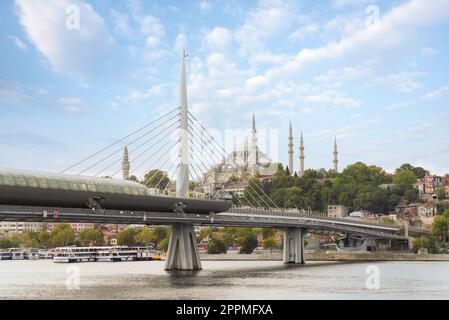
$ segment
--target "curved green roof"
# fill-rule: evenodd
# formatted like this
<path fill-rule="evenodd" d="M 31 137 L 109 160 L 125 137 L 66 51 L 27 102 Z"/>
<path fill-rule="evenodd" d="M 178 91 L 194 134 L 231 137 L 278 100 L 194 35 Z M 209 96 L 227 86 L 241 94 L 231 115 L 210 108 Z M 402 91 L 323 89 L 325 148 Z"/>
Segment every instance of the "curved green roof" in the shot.
<path fill-rule="evenodd" d="M 106 193 L 115 193 L 135 195 L 149 195 L 149 190 L 143 185 L 133 181 L 105 178 L 101 178 L 76 175 L 70 175 L 54 173 L 9 169 L 0 169 L 0 186 L 7 186 L 30 187 L 45 189 L 97 192 Z"/>

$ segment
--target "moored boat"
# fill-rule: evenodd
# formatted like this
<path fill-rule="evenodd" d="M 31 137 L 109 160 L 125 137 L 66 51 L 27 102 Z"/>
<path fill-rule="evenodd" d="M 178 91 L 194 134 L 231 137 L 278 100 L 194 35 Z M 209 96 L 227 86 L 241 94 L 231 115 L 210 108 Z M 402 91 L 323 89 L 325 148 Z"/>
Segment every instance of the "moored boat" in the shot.
<path fill-rule="evenodd" d="M 7 250 L 0 250 L 0 260 L 11 260 L 12 258 L 11 252 Z"/>

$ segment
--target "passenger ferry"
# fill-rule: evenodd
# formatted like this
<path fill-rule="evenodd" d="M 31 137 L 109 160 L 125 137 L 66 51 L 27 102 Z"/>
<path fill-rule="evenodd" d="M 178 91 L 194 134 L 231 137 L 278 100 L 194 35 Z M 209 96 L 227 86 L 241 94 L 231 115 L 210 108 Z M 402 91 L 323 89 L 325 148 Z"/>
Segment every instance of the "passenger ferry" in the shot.
<path fill-rule="evenodd" d="M 160 251 L 147 247 L 138 247 L 116 246 L 110 246 L 108 247 L 64 247 L 56 248 L 54 252 L 53 262 L 58 263 L 87 262 L 108 262 L 131 261 L 139 261 L 162 260 Z"/>
<path fill-rule="evenodd" d="M 40 249 L 38 253 L 39 255 L 39 259 L 52 259 L 53 257 L 53 252 L 49 250 L 41 249 Z"/>
<path fill-rule="evenodd" d="M 12 258 L 11 252 L 7 250 L 0 250 L 0 260 L 11 260 Z"/>
<path fill-rule="evenodd" d="M 38 260 L 39 258 L 39 253 L 38 249 L 25 249 L 22 251 L 23 257 L 23 259 L 28 260 Z"/>
<path fill-rule="evenodd" d="M 98 247 L 60 247 L 55 250 L 53 258 L 53 262 L 58 263 L 86 262 L 96 261 L 97 254 L 98 250 Z"/>
<path fill-rule="evenodd" d="M 25 250 L 18 248 L 11 248 L 13 249 L 9 249 L 11 255 L 11 259 L 14 260 L 24 260 L 24 256 L 23 251 Z"/>
<path fill-rule="evenodd" d="M 118 246 L 114 247 L 103 247 L 98 250 L 98 254 L 97 259 L 98 262 L 109 262 L 128 261 L 132 261 L 137 260 L 138 252 L 138 248 L 130 248 L 126 246 Z"/>

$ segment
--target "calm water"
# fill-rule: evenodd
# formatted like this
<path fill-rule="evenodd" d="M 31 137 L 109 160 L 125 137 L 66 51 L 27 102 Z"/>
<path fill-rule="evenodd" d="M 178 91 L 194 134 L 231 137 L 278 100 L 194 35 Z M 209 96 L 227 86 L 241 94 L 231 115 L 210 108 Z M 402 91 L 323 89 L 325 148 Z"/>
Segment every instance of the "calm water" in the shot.
<path fill-rule="evenodd" d="M 7 299 L 237 299 L 420 299 L 449 299 L 449 262 L 382 262 L 374 264 L 379 268 L 380 289 L 376 290 L 366 289 L 366 268 L 372 264 L 364 263 L 326 263 L 310 262 L 304 266 L 285 266 L 279 261 L 203 261 L 203 270 L 195 273 L 167 272 L 163 270 L 164 262 L 81 263 L 77 264 L 56 264 L 47 260 L 38 261 L 0 261 L 0 299 Z M 79 290 L 71 279 L 76 279 L 79 273 Z"/>

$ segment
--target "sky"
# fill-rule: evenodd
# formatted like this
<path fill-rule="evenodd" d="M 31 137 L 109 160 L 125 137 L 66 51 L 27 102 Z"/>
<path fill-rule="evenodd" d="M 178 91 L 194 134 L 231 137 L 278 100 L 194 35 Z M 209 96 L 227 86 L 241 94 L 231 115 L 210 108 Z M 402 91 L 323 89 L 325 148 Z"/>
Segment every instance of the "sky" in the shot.
<path fill-rule="evenodd" d="M 277 142 L 261 143 L 261 149 L 269 149 L 271 144 L 278 144 L 273 159 L 287 163 L 288 123 L 292 121 L 295 149 L 295 169 L 298 168 L 298 146 L 300 131 L 304 136 L 306 168 L 331 168 L 334 137 L 338 140 L 340 168 L 358 161 L 380 166 L 391 172 L 404 163 L 421 166 L 437 174 L 449 173 L 449 0 L 416 0 L 406 1 L 354 0 L 292 1 L 284 0 L 238 1 L 234 0 L 162 1 L 124 0 L 1 0 L 0 5 L 0 167 L 53 171 L 59 171 L 178 106 L 179 58 L 184 47 L 188 53 L 186 64 L 189 109 L 207 128 L 224 132 L 229 129 L 248 129 L 255 112 L 258 132 L 276 132 Z"/>

